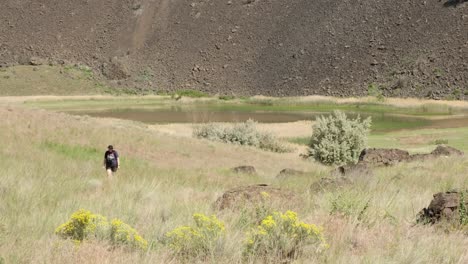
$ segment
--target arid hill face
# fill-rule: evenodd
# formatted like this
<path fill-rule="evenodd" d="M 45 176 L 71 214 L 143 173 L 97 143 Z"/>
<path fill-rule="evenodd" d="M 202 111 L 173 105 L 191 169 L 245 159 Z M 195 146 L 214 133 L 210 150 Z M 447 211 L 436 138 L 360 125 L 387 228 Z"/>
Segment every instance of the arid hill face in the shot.
<path fill-rule="evenodd" d="M 146 87 L 161 90 L 194 89 L 214 93 L 244 95 L 258 94 L 279 96 L 316 94 L 346 96 L 367 95 L 369 85 L 375 83 L 370 90 L 388 96 L 409 96 L 439 98 L 461 98 L 468 94 L 468 2 L 437 0 L 397 0 L 393 1 L 375 0 L 188 0 L 3 0 L 0 9 L 0 63 L 28 63 L 32 57 L 85 63 L 102 72 L 110 79 L 122 79 L 124 85 Z"/>

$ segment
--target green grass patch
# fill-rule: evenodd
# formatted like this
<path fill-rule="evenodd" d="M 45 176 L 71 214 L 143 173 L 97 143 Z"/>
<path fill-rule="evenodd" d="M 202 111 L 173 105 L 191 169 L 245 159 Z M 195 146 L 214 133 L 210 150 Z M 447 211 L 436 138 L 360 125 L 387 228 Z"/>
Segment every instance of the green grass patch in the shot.
<path fill-rule="evenodd" d="M 208 97 L 210 96 L 206 93 L 200 91 L 194 90 L 179 90 L 174 93 L 174 96 L 180 96 L 184 97 L 197 98 Z"/>
<path fill-rule="evenodd" d="M 22 65 L 6 68 L 0 72 L 0 96 L 17 96 L 40 95 L 72 95 L 95 94 L 99 94 L 103 93 L 102 87 L 96 85 L 93 72 L 88 66 L 50 66 L 46 65 L 38 66 L 26 66 Z"/>
<path fill-rule="evenodd" d="M 43 101 L 27 102 L 30 105 L 51 109 L 49 108 L 72 110 L 74 107 L 79 108 L 89 107 L 98 101 L 101 106 L 109 108 L 132 105 L 136 107 L 141 105 L 146 106 L 156 105 L 160 107 L 160 103 L 164 103 L 168 109 L 176 106 L 182 109 L 186 108 L 190 110 L 194 109 L 206 111 L 254 112 L 258 111 L 271 112 L 294 112 L 315 113 L 319 114 L 332 112 L 336 110 L 344 111 L 349 114 L 360 114 L 364 116 L 373 116 L 374 120 L 396 115 L 420 117 L 443 116 L 449 116 L 458 113 L 464 113 L 464 110 L 445 105 L 430 104 L 413 107 L 398 107 L 384 104 L 374 103 L 354 103 L 338 104 L 331 101 L 301 102 L 286 98 L 284 99 L 254 99 L 250 98 L 234 100 L 230 97 L 224 97 L 220 100 L 212 99 L 214 100 L 186 102 L 182 105 L 164 96 L 144 98 L 144 96 L 140 98 L 128 97 L 104 99 L 95 100 L 95 102 L 89 102 L 89 100 L 64 100 L 60 102 L 54 101 Z M 196 98 L 207 97 L 208 95 L 202 92 L 191 90 L 182 90 L 172 94 L 173 97 L 178 96 Z M 110 89 L 102 85 L 97 85 L 105 90 Z M 408 123 L 412 123 L 415 120 L 409 120 Z"/>
<path fill-rule="evenodd" d="M 300 137 L 288 138 L 287 141 L 294 144 L 303 145 L 308 145 L 310 142 L 311 138 L 310 136 L 308 137 Z"/>
<path fill-rule="evenodd" d="M 160 108 L 164 106 L 168 106 L 168 103 L 173 103 L 161 97 L 156 98 L 154 97 L 146 98 L 143 96 L 138 98 L 122 96 L 123 97 L 115 97 L 111 99 L 92 98 L 88 99 L 48 100 L 41 100 L 27 101 L 23 104 L 30 107 L 35 107 L 52 110 L 75 111 L 87 111 L 96 109 L 101 110 L 112 110 L 141 108 L 142 109 Z"/>
<path fill-rule="evenodd" d="M 219 100 L 228 101 L 236 99 L 236 97 L 231 95 L 222 95 L 218 97 Z"/>
<path fill-rule="evenodd" d="M 96 160 L 100 156 L 102 151 L 99 151 L 98 149 L 90 147 L 77 145 L 68 145 L 50 141 L 45 141 L 40 144 L 41 149 L 51 151 L 72 159 L 87 160 Z"/>
<path fill-rule="evenodd" d="M 368 140 L 368 146 L 374 148 L 396 148 L 405 149 L 412 153 L 428 153 L 434 149 L 439 144 L 447 144 L 463 151 L 468 151 L 468 143 L 465 138 L 468 138 L 468 127 L 463 128 L 428 129 L 409 130 L 388 132 L 384 133 L 370 133 Z M 310 141 L 310 137 L 296 137 L 292 138 L 286 138 L 287 141 L 295 144 L 304 145 L 308 145 Z"/>

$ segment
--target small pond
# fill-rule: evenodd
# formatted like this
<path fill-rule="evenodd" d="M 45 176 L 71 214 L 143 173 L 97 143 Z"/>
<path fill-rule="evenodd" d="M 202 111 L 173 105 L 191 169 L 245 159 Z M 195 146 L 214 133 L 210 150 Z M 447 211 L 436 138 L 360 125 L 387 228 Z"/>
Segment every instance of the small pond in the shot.
<path fill-rule="evenodd" d="M 321 115 L 328 114 L 327 112 L 287 111 L 248 111 L 218 110 L 212 110 L 194 107 L 186 108 L 175 107 L 171 108 L 145 109 L 120 109 L 89 111 L 68 111 L 70 113 L 95 117 L 106 117 L 124 119 L 138 121 L 150 124 L 185 123 L 231 122 L 243 122 L 249 119 L 252 119 L 260 123 L 279 123 L 292 122 L 304 120 L 314 120 Z M 434 120 L 421 117 L 397 115 L 389 113 L 378 113 L 372 114 L 368 113 L 358 113 L 364 118 L 371 115 L 373 121 L 372 128 L 373 132 L 385 132 L 406 129 L 431 128 L 440 128 L 461 127 L 468 126 L 468 117 L 446 118 L 438 119 Z M 354 117 L 359 114 L 353 111 L 347 115 Z"/>

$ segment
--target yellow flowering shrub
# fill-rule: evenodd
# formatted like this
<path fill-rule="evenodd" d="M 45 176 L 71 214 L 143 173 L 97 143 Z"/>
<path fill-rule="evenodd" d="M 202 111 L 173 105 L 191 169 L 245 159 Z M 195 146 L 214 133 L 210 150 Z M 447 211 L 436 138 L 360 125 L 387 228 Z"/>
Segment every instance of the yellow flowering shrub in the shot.
<path fill-rule="evenodd" d="M 288 210 L 286 213 L 276 212 L 264 218 L 259 225 L 248 234 L 246 243 L 245 254 L 248 257 L 270 257 L 283 260 L 291 260 L 297 258 L 303 251 L 304 247 L 311 246 L 317 249 L 328 246 L 323 236 L 322 229 L 313 224 L 307 224 L 298 220 L 297 213 Z"/>
<path fill-rule="evenodd" d="M 88 239 L 93 239 L 108 240 L 115 244 L 127 244 L 138 248 L 145 249 L 147 248 L 147 242 L 132 228 L 128 225 L 117 219 L 115 219 L 110 222 L 103 216 L 98 214 L 94 214 L 87 210 L 81 209 L 75 212 L 74 212 L 68 221 L 56 228 L 55 233 L 65 239 L 71 239 L 78 243 Z"/>
<path fill-rule="evenodd" d="M 214 214 L 210 217 L 203 214 L 194 214 L 193 218 L 195 222 L 195 226 L 180 226 L 171 231 L 166 234 L 167 241 L 172 250 L 177 254 L 188 256 L 205 256 L 212 252 L 219 240 L 224 234 L 225 230 L 224 223 L 218 220 Z"/>
<path fill-rule="evenodd" d="M 137 231 L 119 219 L 114 219 L 111 223 L 111 240 L 113 243 L 130 245 L 137 248 L 146 249 L 148 245 L 147 241 L 140 236 Z"/>
<path fill-rule="evenodd" d="M 77 241 L 82 241 L 88 238 L 96 238 L 100 239 L 105 238 L 108 232 L 110 227 L 109 223 L 106 218 L 102 216 L 97 214 L 93 214 L 89 211 L 81 209 L 72 214 L 71 218 L 65 223 L 56 228 L 55 233 L 61 237 L 66 239 L 68 238 Z"/>

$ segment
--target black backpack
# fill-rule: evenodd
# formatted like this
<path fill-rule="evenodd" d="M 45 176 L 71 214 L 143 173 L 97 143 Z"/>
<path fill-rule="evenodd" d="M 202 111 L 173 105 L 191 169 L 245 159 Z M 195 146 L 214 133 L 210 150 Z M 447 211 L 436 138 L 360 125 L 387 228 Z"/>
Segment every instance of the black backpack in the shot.
<path fill-rule="evenodd" d="M 116 166 L 117 164 L 117 156 L 118 154 L 114 151 L 109 151 L 106 156 L 106 163 L 107 165 Z"/>

